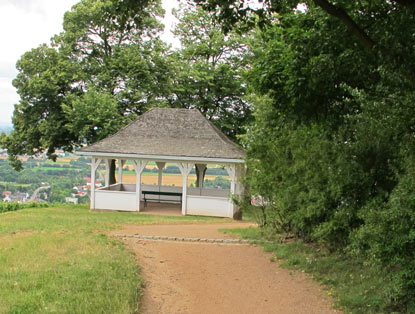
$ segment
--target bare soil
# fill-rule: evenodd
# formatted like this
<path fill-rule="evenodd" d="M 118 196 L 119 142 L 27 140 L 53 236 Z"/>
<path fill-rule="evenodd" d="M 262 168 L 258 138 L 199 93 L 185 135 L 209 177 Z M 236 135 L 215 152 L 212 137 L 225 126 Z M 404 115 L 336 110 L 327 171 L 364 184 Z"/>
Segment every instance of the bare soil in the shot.
<path fill-rule="evenodd" d="M 301 272 L 294 272 L 279 267 L 280 262 L 270 262 L 271 254 L 265 253 L 261 247 L 248 245 L 222 244 L 167 241 L 141 240 L 133 238 L 124 238 L 127 245 L 133 249 L 142 268 L 142 276 L 145 281 L 145 286 L 141 309 L 143 314 L 256 314 L 309 314 L 342 313 L 332 308 L 332 300 L 320 285 Z M 115 231 L 113 233 L 203 238 L 227 238 L 230 236 L 217 232 L 218 228 L 249 227 L 248 223 L 231 223 L 205 224 L 167 225 L 126 225 L 124 229 Z"/>

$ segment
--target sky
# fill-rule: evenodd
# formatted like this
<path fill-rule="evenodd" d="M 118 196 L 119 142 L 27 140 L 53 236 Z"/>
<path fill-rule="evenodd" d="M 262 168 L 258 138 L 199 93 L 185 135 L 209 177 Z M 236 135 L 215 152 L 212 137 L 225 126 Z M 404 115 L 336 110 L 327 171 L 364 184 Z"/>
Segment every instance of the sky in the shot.
<path fill-rule="evenodd" d="M 14 107 L 14 104 L 18 103 L 19 97 L 12 85 L 12 80 L 16 77 L 17 73 L 15 66 L 17 61 L 25 52 L 37 47 L 43 43 L 50 43 L 50 38 L 62 31 L 63 15 L 67 11 L 80 0 L 0 0 L 0 38 L 2 38 L 2 46 L 0 50 L 0 124 L 6 124 L 11 123 L 11 119 Z M 163 6 L 166 11 L 164 23 L 166 26 L 162 39 L 176 46 L 178 45 L 177 40 L 174 40 L 170 30 L 176 19 L 171 14 L 171 9 L 178 6 L 177 0 L 163 0 Z"/>

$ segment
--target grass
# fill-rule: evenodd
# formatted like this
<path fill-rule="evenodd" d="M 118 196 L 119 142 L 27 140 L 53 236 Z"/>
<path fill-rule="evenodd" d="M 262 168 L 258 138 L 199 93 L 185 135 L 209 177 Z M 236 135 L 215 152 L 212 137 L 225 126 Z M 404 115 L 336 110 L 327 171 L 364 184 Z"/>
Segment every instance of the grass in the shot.
<path fill-rule="evenodd" d="M 104 212 L 90 212 L 86 206 L 75 206 L 71 205 L 52 208 L 34 208 L 0 214 L 0 313 L 137 313 L 139 306 L 139 296 L 141 292 L 142 282 L 139 276 L 139 268 L 132 253 L 119 240 L 106 236 L 105 232 L 118 227 L 125 223 L 151 224 L 156 223 L 182 223 L 194 221 L 210 221 L 215 219 L 200 217 L 175 217 L 155 216 L 132 213 Z"/>
<path fill-rule="evenodd" d="M 300 240 L 283 240 L 280 236 L 264 228 L 255 228 L 251 227 L 246 229 L 222 229 L 221 231 L 239 236 L 243 238 L 253 240 L 253 242 L 263 246 L 265 251 L 274 253 L 272 260 L 281 260 L 281 267 L 304 272 L 309 273 L 313 279 L 317 280 L 325 286 L 327 294 L 334 297 L 335 303 L 335 307 L 344 309 L 344 313 L 363 314 L 371 314 L 390 313 L 387 308 L 387 299 L 385 295 L 386 287 L 388 283 L 376 268 L 365 266 L 363 262 L 338 253 L 331 253 L 320 247 L 314 247 L 304 243 Z"/>

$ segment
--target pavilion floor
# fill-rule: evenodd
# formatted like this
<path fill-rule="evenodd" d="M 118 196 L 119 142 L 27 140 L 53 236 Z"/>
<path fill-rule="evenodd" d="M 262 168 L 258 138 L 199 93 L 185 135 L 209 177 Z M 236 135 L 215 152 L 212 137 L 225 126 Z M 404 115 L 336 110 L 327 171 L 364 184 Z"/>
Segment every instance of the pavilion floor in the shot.
<path fill-rule="evenodd" d="M 144 207 L 144 202 L 141 202 L 140 207 L 140 213 L 157 215 L 172 216 L 181 216 L 181 205 L 177 203 L 176 204 L 172 203 L 155 202 L 147 201 L 147 205 L 148 206 Z"/>

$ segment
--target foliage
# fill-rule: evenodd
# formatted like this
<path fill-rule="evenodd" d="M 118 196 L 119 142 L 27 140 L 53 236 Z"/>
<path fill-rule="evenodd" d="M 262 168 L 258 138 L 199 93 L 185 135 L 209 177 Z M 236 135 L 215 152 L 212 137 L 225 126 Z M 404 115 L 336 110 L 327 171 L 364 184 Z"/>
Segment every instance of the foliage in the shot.
<path fill-rule="evenodd" d="M 355 3 L 348 5 L 346 10 L 360 23 L 365 24 L 372 20 L 371 14 L 378 14 L 384 18 L 371 24 L 367 31 L 376 43 L 382 43 L 382 47 L 368 47 L 356 44 L 356 34 L 344 27 L 343 20 L 329 14 L 318 6 L 310 5 L 303 11 L 292 11 L 289 6 L 273 17 L 262 31 L 258 30 L 253 49 L 256 56 L 250 75 L 250 85 L 253 93 L 249 99 L 255 106 L 255 120 L 243 140 L 247 148 L 247 161 L 249 169 L 248 184 L 252 193 L 263 196 L 268 205 L 263 214 L 264 224 L 277 230 L 293 234 L 306 240 L 320 243 L 333 252 L 347 252 L 351 260 L 364 258 L 366 263 L 382 269 L 387 273 L 388 291 L 384 296 L 388 311 L 413 312 L 415 293 L 413 235 L 415 226 L 411 221 L 414 205 L 410 196 L 414 188 L 412 165 L 414 153 L 414 97 L 411 77 L 413 53 L 410 48 L 414 39 L 407 36 L 415 26 L 411 16 L 405 14 L 409 8 L 390 3 L 373 2 L 372 12 L 369 2 L 363 2 L 361 12 Z M 383 44 L 399 48 L 399 59 L 402 64 L 396 64 L 397 54 L 391 55 L 383 50 Z M 339 1 L 338 5 L 347 5 Z"/>
<path fill-rule="evenodd" d="M 353 245 L 351 249 L 357 255 L 364 256 L 374 265 L 380 264 L 388 270 L 386 277 L 393 282 L 393 286 L 386 288 L 387 296 L 399 311 L 410 313 L 415 312 L 415 267 L 414 263 L 415 237 L 415 163 L 413 157 L 405 162 L 405 171 L 399 176 L 399 182 L 391 194 L 388 203 L 382 202 L 374 201 L 363 208 L 360 214 L 366 223 L 353 234 Z"/>
<path fill-rule="evenodd" d="M 216 11 L 215 15 L 218 20 L 222 21 L 224 30 L 228 31 L 243 21 L 248 29 L 258 25 L 265 28 L 271 25 L 275 19 L 295 11 L 298 13 L 316 10 L 335 21 L 350 35 L 353 44 L 358 44 L 380 62 L 390 71 L 398 75 L 400 80 L 414 86 L 415 78 L 411 48 L 415 39 L 410 35 L 414 29 L 414 18 L 413 14 L 415 7 L 412 1 L 396 0 L 386 2 L 382 1 L 362 1 L 354 2 L 343 0 L 339 1 L 319 0 L 302 1 L 298 0 L 262 0 L 260 6 L 251 5 L 250 0 L 192 0 L 209 11 Z"/>
<path fill-rule="evenodd" d="M 56 160 L 55 150 L 60 148 L 70 152 L 75 146 L 96 141 L 113 133 L 132 118 L 158 103 L 161 81 L 167 76 L 159 72 L 163 69 L 159 56 L 167 47 L 155 37 L 162 28 L 156 18 L 163 14 L 159 1 L 141 1 L 133 7 L 111 0 L 100 1 L 94 0 L 82 0 L 64 15 L 64 31 L 53 38 L 50 46 L 45 44 L 25 53 L 17 63 L 18 74 L 13 83 L 20 97 L 20 101 L 15 107 L 13 117 L 14 131 L 2 139 L 2 145 L 8 149 L 11 164 L 17 169 L 21 169 L 21 164 L 16 156 L 24 154 L 32 155 L 46 150 L 49 158 Z"/>
<path fill-rule="evenodd" d="M 237 135 L 243 133 L 243 127 L 251 118 L 252 107 L 244 98 L 246 91 L 246 85 L 245 74 L 250 65 L 251 58 L 247 44 L 249 34 L 241 36 L 235 32 L 226 35 L 222 33 L 220 25 L 216 22 L 212 13 L 205 12 L 200 8 L 182 5 L 180 9 L 173 12 L 179 21 L 172 33 L 180 40 L 181 48 L 172 53 L 170 60 L 172 65 L 171 92 L 166 98 L 170 106 L 197 109 L 226 134 L 235 140 Z"/>
<path fill-rule="evenodd" d="M 27 208 L 44 208 L 49 206 L 48 203 L 39 203 L 35 202 L 27 203 L 8 202 L 6 202 L 8 203 L 0 203 L 0 213 L 8 212 L 10 211 L 14 211 Z"/>
<path fill-rule="evenodd" d="M 213 180 L 205 179 L 204 183 L 203 184 L 204 188 L 224 189 L 230 189 L 230 185 L 231 185 L 230 181 L 226 179 L 219 175 L 220 176 L 215 177 L 215 179 Z"/>
<path fill-rule="evenodd" d="M 37 161 L 34 163 L 30 160 L 23 162 L 25 169 L 19 172 L 15 171 L 5 160 L 0 160 L 0 176 L 4 182 L 0 184 L 0 191 L 21 192 L 26 192 L 31 193 L 40 186 L 42 182 L 47 182 L 51 189 L 46 190 L 42 190 L 42 194 L 47 193 L 47 202 L 64 202 L 66 197 L 70 196 L 73 192 L 73 187 L 77 185 L 83 185 L 85 182 L 83 178 L 90 175 L 90 167 L 83 158 L 78 164 L 77 161 L 74 165 L 54 163 L 50 164 L 44 161 Z"/>

